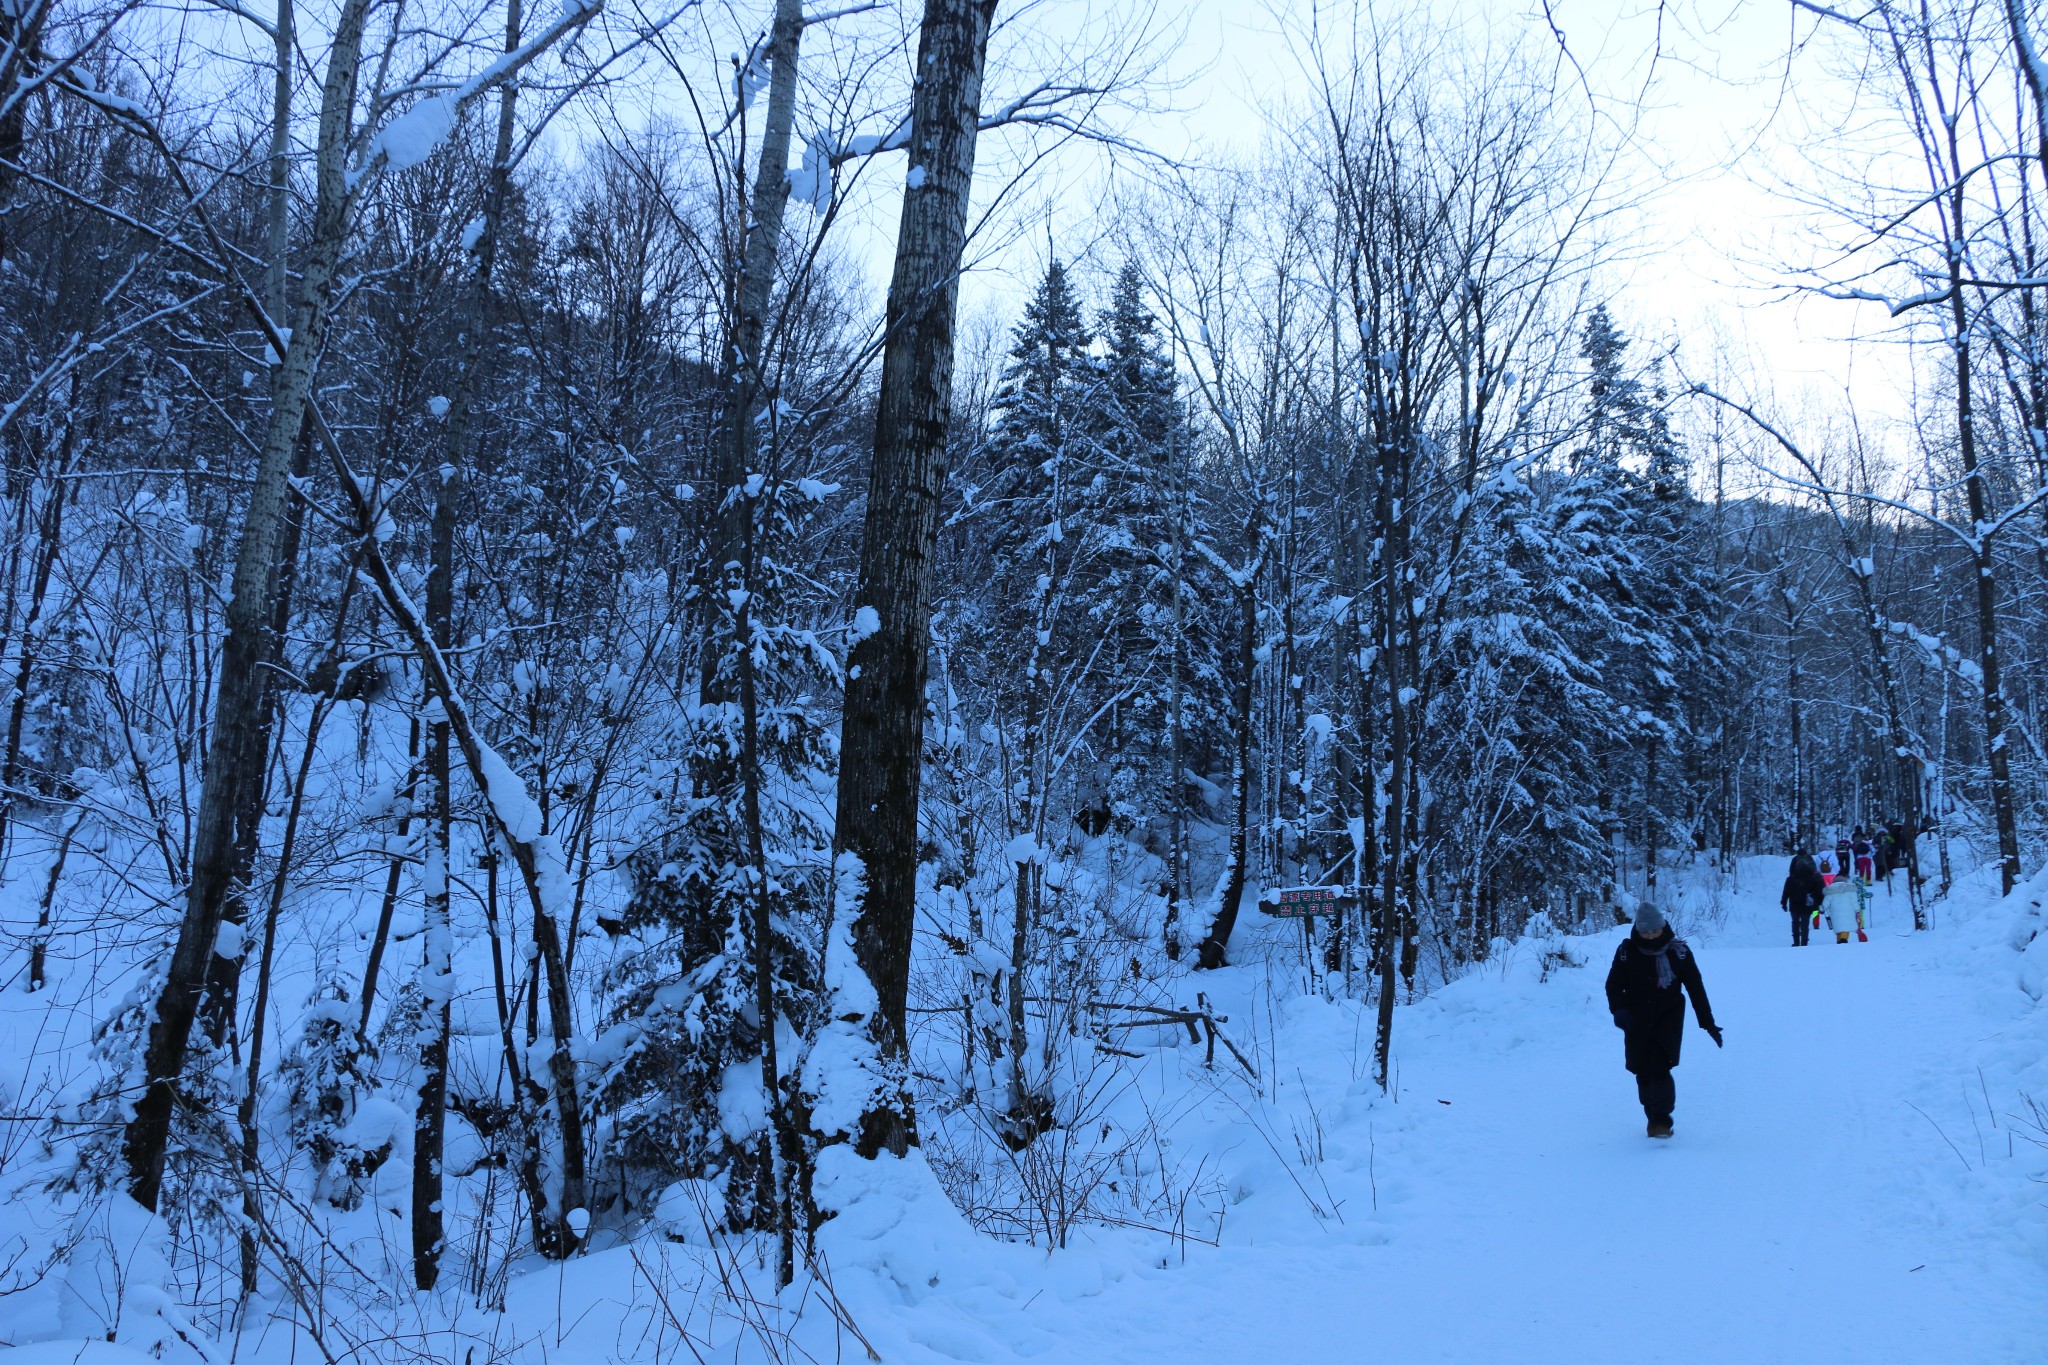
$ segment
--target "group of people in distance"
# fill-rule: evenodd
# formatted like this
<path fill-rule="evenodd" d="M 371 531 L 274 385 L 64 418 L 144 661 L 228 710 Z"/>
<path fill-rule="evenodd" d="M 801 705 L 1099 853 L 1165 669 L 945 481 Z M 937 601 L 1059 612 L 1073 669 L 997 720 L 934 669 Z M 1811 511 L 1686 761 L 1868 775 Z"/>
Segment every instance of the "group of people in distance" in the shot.
<path fill-rule="evenodd" d="M 1875 881 L 1888 881 L 1895 869 L 1908 867 L 1910 833 L 1902 820 L 1877 826 L 1874 838 L 1861 825 L 1815 857 L 1801 849 L 1794 854 L 1781 894 L 1781 907 L 1790 913 L 1793 947 L 1809 945 L 1809 933 L 1825 919 L 1840 945 L 1852 940 L 1867 942 L 1867 908 Z"/>

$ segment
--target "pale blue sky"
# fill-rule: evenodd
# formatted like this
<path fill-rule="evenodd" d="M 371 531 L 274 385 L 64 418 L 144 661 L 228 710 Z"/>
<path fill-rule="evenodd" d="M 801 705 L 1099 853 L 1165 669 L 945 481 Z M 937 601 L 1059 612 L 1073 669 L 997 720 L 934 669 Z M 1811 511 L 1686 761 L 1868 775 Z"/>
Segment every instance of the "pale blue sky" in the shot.
<path fill-rule="evenodd" d="M 1865 414 L 1894 419 L 1907 412 L 1909 375 L 1896 347 L 1848 339 L 1883 332 L 1887 321 L 1879 308 L 1829 300 L 1785 298 L 1778 262 L 1802 258 L 1818 224 L 1813 214 L 1773 189 L 1779 179 L 1801 180 L 1806 140 L 1847 102 L 1848 90 L 1805 45 L 1817 22 L 1775 0 L 1554 0 L 1548 13 L 1530 0 L 1424 0 L 1438 21 L 1493 51 L 1516 50 L 1559 67 L 1561 77 L 1610 122 L 1631 129 L 1621 173 L 1640 194 L 1628 236 L 1632 258 L 1613 271 L 1621 311 L 1645 345 L 1677 337 L 1700 366 L 1717 343 L 1743 351 L 1785 398 L 1851 388 Z M 1300 91 L 1298 48 L 1314 9 L 1329 27 L 1342 29 L 1353 6 L 1296 0 L 1160 0 L 1160 17 L 1187 37 L 1173 49 L 1169 70 L 1191 83 L 1175 95 L 1176 113 L 1131 123 L 1130 133 L 1164 154 L 1199 160 L 1256 154 L 1270 113 Z M 1032 200 L 1037 225 L 967 288 L 969 308 L 1002 308 L 1043 259 L 1048 228 L 1066 245 L 1100 227 L 1100 179 L 1078 154 L 1051 169 L 1044 201 Z M 1037 14 L 1049 29 L 1142 9 L 1132 4 L 1049 0 Z M 1563 33 L 1566 63 L 1550 25 Z"/>

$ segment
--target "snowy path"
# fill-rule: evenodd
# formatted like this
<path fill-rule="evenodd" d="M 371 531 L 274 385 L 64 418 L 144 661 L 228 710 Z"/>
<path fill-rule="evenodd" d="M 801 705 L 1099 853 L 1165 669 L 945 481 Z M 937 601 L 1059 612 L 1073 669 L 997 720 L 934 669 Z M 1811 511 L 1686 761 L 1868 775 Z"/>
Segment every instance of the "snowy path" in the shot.
<path fill-rule="evenodd" d="M 1324 1174 L 1346 1215 L 1317 1236 L 1262 1236 L 1241 1224 L 1220 1251 L 1044 1300 L 1026 1318 L 1087 1365 L 1179 1361 L 1229 1365 L 1284 1361 L 1579 1362 L 2038 1362 L 2048 1359 L 2048 1270 L 2024 1235 L 1996 1221 L 1968 1169 L 2007 1157 L 2008 1134 L 1965 1117 L 1977 1079 L 1968 1061 L 2001 1026 L 1980 985 L 1930 963 L 1930 942 L 1883 923 L 1871 943 L 1837 947 L 1828 934 L 1800 953 L 1763 936 L 1781 922 L 1775 907 L 1754 891 L 1725 934 L 1700 946 L 1705 981 L 1729 1041 L 1724 1052 L 1689 1024 L 1674 1142 L 1648 1141 L 1599 991 L 1605 958 L 1545 983 L 1464 982 L 1407 1015 L 1398 1106 L 1353 1097 L 1333 1116 Z M 1280 1201 L 1289 1192 L 1262 1181 L 1256 1198 Z"/>

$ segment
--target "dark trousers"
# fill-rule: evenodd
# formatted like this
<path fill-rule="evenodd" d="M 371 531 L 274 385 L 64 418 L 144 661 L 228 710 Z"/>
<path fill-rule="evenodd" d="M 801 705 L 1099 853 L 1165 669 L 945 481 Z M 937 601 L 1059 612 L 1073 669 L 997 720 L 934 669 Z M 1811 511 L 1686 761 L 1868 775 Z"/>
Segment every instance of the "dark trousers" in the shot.
<path fill-rule="evenodd" d="M 1639 1098 L 1648 1119 L 1669 1123 L 1675 1106 L 1675 1086 L 1671 1071 L 1679 1062 L 1682 1045 L 1684 1016 L 1682 1006 L 1647 1024 L 1639 1023 L 1625 1033 L 1625 1059 L 1628 1070 L 1636 1076 Z"/>
<path fill-rule="evenodd" d="M 1647 1120 L 1670 1123 L 1675 1107 L 1675 1082 L 1670 1068 L 1640 1070 L 1636 1074 L 1638 1092 Z"/>
<path fill-rule="evenodd" d="M 1796 908 L 1792 913 L 1792 938 L 1793 946 L 1808 946 L 1813 912 Z"/>

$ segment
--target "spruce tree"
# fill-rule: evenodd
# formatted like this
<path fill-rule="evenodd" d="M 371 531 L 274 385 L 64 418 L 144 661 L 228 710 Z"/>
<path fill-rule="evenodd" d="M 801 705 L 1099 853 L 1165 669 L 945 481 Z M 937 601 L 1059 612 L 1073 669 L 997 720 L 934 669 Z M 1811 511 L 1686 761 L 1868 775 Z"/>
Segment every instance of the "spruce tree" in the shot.
<path fill-rule="evenodd" d="M 1658 850 L 1692 826 L 1698 810 L 1694 791 L 1699 743 L 1692 699 L 1708 695 L 1717 654 L 1713 638 L 1715 586 L 1693 543 L 1704 528 L 1690 490 L 1690 460 L 1670 427 L 1655 364 L 1643 373 L 1627 369 L 1629 340 L 1601 304 L 1587 316 L 1579 350 L 1589 369 L 1585 443 L 1576 454 L 1575 475 L 1620 513 L 1607 546 L 1607 592 L 1614 618 L 1607 635 L 1606 687 L 1632 725 L 1633 736 L 1608 752 L 1608 802 L 1611 820 L 1624 820 L 1644 859 L 1646 887 L 1656 886 Z M 1616 802 L 1632 807 L 1624 818 Z"/>
<path fill-rule="evenodd" d="M 1053 586 L 1039 584 L 1043 576 L 1057 577 L 1072 561 L 1062 550 L 1076 504 L 1077 448 L 1085 436 L 1096 377 L 1088 355 L 1093 339 L 1086 326 L 1082 304 L 1059 260 L 1052 262 L 1016 328 L 994 404 L 996 417 L 988 454 L 991 484 L 983 503 L 987 518 L 986 538 L 1000 607 L 998 625 L 1013 628 L 1035 617 L 1034 598 Z"/>
<path fill-rule="evenodd" d="M 1087 466 L 1088 615 L 1105 647 L 1102 671 L 1111 685 L 1131 694 L 1113 706 L 1106 738 L 1108 757 L 1104 784 L 1109 813 L 1121 829 L 1131 829 L 1142 810 L 1163 811 L 1161 800 L 1177 800 L 1174 784 L 1159 792 L 1173 692 L 1172 679 L 1176 628 L 1171 575 L 1175 571 L 1173 481 L 1177 458 L 1184 458 L 1191 438 L 1176 398 L 1173 365 L 1160 346 L 1157 321 L 1144 303 L 1142 275 L 1128 261 L 1117 276 L 1109 307 L 1099 317 L 1104 350 L 1091 435 L 1081 454 Z"/>

